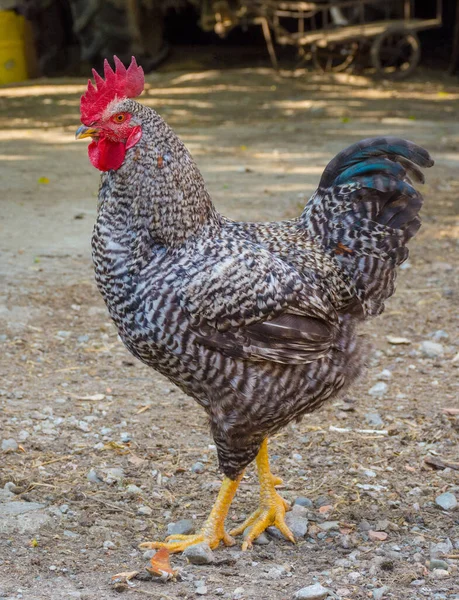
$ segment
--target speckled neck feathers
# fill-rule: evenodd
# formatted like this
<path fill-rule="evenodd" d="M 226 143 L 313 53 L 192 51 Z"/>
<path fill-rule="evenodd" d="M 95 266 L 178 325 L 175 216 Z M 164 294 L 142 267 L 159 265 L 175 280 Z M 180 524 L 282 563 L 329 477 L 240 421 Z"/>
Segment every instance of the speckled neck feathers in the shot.
<path fill-rule="evenodd" d="M 140 258 L 148 245 L 160 245 L 166 248 L 177 248 L 191 238 L 219 228 L 219 216 L 212 203 L 201 175 L 185 146 L 155 111 L 130 100 L 133 118 L 142 124 L 142 137 L 138 144 L 127 152 L 125 160 L 121 168 L 103 175 L 99 194 L 100 202 L 99 222 L 118 230 L 119 236 L 125 231 L 135 232 L 136 255 Z"/>

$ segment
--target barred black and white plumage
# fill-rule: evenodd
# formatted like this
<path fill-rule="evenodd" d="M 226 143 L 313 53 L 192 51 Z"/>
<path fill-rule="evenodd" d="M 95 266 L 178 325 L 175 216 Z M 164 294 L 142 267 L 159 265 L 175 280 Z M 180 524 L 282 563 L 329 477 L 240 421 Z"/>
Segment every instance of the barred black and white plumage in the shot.
<path fill-rule="evenodd" d="M 393 293 L 397 266 L 408 257 L 406 244 L 418 229 L 422 199 L 409 180 L 422 178 L 419 168 L 434 164 L 426 151 L 411 142 L 389 137 L 368 139 L 349 147 L 327 165 L 317 190 L 300 217 L 275 223 L 242 223 L 230 221 L 215 210 L 199 170 L 183 144 L 156 112 L 128 98 L 111 105 L 112 113 L 129 113 L 142 130 L 141 140 L 128 150 L 120 168 L 103 173 L 99 196 L 99 211 L 92 241 L 96 280 L 125 346 L 139 359 L 165 375 L 201 404 L 208 414 L 222 471 L 233 480 L 257 454 L 262 441 L 292 421 L 313 410 L 351 383 L 361 371 L 363 352 L 355 331 L 361 321 L 383 311 L 385 300 Z"/>

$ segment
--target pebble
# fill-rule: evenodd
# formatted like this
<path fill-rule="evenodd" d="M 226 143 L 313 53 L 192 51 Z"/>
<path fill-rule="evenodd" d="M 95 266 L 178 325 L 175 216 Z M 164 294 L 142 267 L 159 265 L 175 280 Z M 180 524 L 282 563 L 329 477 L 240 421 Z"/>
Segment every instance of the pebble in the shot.
<path fill-rule="evenodd" d="M 122 432 L 120 436 L 122 444 L 123 443 L 129 443 L 132 439 L 132 435 L 127 432 Z"/>
<path fill-rule="evenodd" d="M 235 589 L 232 596 L 232 600 L 243 600 L 244 596 L 245 590 L 243 587 L 239 587 Z"/>
<path fill-rule="evenodd" d="M 305 497 L 299 497 L 295 500 L 294 505 L 304 506 L 303 507 L 309 508 L 313 508 L 313 503 L 309 498 Z"/>
<path fill-rule="evenodd" d="M 143 516 L 149 516 L 152 514 L 152 510 L 150 507 L 142 505 L 143 506 L 139 506 L 137 510 L 137 514 Z"/>
<path fill-rule="evenodd" d="M 365 414 L 365 419 L 368 425 L 369 425 L 373 427 L 380 427 L 384 426 L 384 422 L 379 413 L 375 412 L 370 412 Z"/>
<path fill-rule="evenodd" d="M 202 462 L 198 461 L 191 467 L 191 470 L 193 473 L 200 474 L 204 473 L 205 469 L 205 465 Z"/>
<path fill-rule="evenodd" d="M 285 517 L 285 521 L 287 525 L 296 539 L 301 539 L 306 535 L 308 527 L 308 519 L 295 512 L 288 512 Z"/>
<path fill-rule="evenodd" d="M 327 532 L 330 531 L 338 531 L 339 529 L 339 522 L 337 521 L 327 521 L 320 524 L 319 525 L 319 526 L 322 530 Z"/>
<path fill-rule="evenodd" d="M 156 549 L 149 549 L 144 552 L 143 555 L 144 560 L 148 560 L 147 561 L 154 557 L 157 551 Z"/>
<path fill-rule="evenodd" d="M 183 556 L 188 559 L 190 563 L 194 564 L 199 565 L 211 564 L 214 560 L 213 553 L 210 547 L 205 541 L 201 543 L 192 545 L 185 549 L 183 553 Z"/>
<path fill-rule="evenodd" d="M 431 558 L 436 558 L 440 556 L 448 554 L 452 552 L 454 548 L 451 541 L 448 537 L 444 542 L 440 542 L 436 544 L 431 544 L 430 549 L 430 554 Z"/>
<path fill-rule="evenodd" d="M 112 549 L 116 548 L 116 544 L 113 542 L 109 540 L 107 540 L 103 542 L 103 548 L 106 550 Z"/>
<path fill-rule="evenodd" d="M 430 341 L 423 341 L 420 346 L 420 349 L 423 356 L 430 358 L 435 358 L 443 356 L 444 350 L 443 345 L 439 343 Z"/>
<path fill-rule="evenodd" d="M 195 589 L 195 593 L 199 595 L 206 595 L 208 591 L 208 590 L 207 586 L 203 585 L 201 585 Z"/>
<path fill-rule="evenodd" d="M 4 451 L 16 451 L 18 448 L 18 444 L 15 439 L 11 438 L 9 439 L 5 439 L 2 441 L 1 448 Z"/>
<path fill-rule="evenodd" d="M 126 493 L 134 495 L 141 494 L 142 492 L 141 488 L 140 488 L 134 484 L 129 484 L 126 488 Z"/>
<path fill-rule="evenodd" d="M 281 578 L 286 576 L 287 574 L 287 570 L 284 566 L 280 565 L 275 565 L 272 567 L 266 572 L 265 577 L 267 579 L 274 580 L 281 579 Z"/>
<path fill-rule="evenodd" d="M 329 593 L 327 589 L 323 587 L 320 583 L 316 583 L 316 584 L 302 588 L 293 595 L 294 600 L 321 600 L 327 597 Z"/>
<path fill-rule="evenodd" d="M 384 396 L 387 392 L 388 390 L 388 386 L 385 382 L 381 381 L 378 381 L 375 385 L 371 387 L 368 393 L 372 396 L 375 397 L 380 397 Z"/>
<path fill-rule="evenodd" d="M 124 473 L 123 469 L 115 467 L 116 468 L 106 468 L 105 471 L 106 475 L 105 477 L 105 481 L 107 484 L 111 484 L 116 483 L 123 479 L 124 477 Z"/>
<path fill-rule="evenodd" d="M 389 591 L 389 587 L 387 586 L 382 586 L 381 588 L 377 588 L 373 590 L 373 600 L 381 600 L 384 596 L 387 591 Z"/>
<path fill-rule="evenodd" d="M 195 531 L 195 525 L 193 521 L 189 519 L 184 519 L 174 523 L 169 523 L 167 527 L 167 535 L 184 535 L 193 534 Z"/>
<path fill-rule="evenodd" d="M 356 571 L 349 572 L 347 576 L 349 580 L 354 583 L 359 579 L 363 576 L 362 575 L 360 572 Z"/>
<path fill-rule="evenodd" d="M 87 478 L 89 482 L 94 483 L 102 483 L 102 479 L 99 476 L 95 470 L 96 469 L 91 468 L 87 475 Z"/>
<path fill-rule="evenodd" d="M 436 497 L 435 503 L 444 510 L 452 510 L 456 508 L 458 504 L 457 498 L 452 492 L 446 492 Z"/>
<path fill-rule="evenodd" d="M 449 565 L 445 561 L 438 559 L 431 559 L 428 564 L 429 570 L 433 571 L 435 569 L 440 569 L 447 570 L 449 569 Z"/>
<path fill-rule="evenodd" d="M 254 545 L 267 545 L 271 542 L 270 541 L 269 537 L 267 536 L 265 532 L 262 532 L 253 542 Z M 251 528 L 252 527 L 248 527 L 244 530 L 243 535 L 243 536 L 244 541 L 247 537 Z"/>
<path fill-rule="evenodd" d="M 68 512 L 69 508 L 70 507 L 66 504 L 63 504 L 59 506 L 59 509 L 62 514 L 66 514 Z"/>
<path fill-rule="evenodd" d="M 438 341 L 442 339 L 447 339 L 449 338 L 449 334 L 443 330 L 438 330 L 434 332 L 431 337 L 436 341 Z"/>
<path fill-rule="evenodd" d="M 449 577 L 450 574 L 449 571 L 442 569 L 434 569 L 432 572 L 432 576 L 435 578 L 440 578 Z"/>
<path fill-rule="evenodd" d="M 384 369 L 382 372 L 377 375 L 377 380 L 380 381 L 389 381 L 392 377 L 392 372 L 388 369 Z"/>

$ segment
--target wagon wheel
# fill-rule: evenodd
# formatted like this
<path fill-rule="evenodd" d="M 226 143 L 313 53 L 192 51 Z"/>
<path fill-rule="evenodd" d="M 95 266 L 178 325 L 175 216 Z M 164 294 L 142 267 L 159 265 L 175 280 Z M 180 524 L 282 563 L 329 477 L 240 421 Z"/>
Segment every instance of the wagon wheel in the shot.
<path fill-rule="evenodd" d="M 420 57 L 420 42 L 416 33 L 411 31 L 407 31 L 400 29 L 389 29 L 374 39 L 370 52 L 372 65 L 378 75 L 389 78 L 400 79 L 405 77 L 412 73 L 419 63 Z"/>
<path fill-rule="evenodd" d="M 356 42 L 350 42 L 345 44 L 328 44 L 325 46 L 321 46 L 314 44 L 311 49 L 314 67 L 323 72 L 341 72 L 348 68 L 355 60 L 360 45 Z"/>

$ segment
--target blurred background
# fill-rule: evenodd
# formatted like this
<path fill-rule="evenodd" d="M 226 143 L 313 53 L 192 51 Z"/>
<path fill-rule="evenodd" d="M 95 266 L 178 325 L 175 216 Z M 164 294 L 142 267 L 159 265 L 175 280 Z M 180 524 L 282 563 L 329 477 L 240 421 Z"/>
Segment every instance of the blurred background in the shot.
<path fill-rule="evenodd" d="M 299 66 L 323 71 L 378 72 L 386 77 L 408 76 L 420 63 L 441 70 L 455 72 L 458 64 L 457 0 L 346 0 L 306 2 L 283 2 L 271 0 L 0 0 L 0 85 L 37 77 L 87 74 L 89 65 L 99 67 L 104 58 L 116 54 L 126 63 L 134 53 L 147 73 L 157 69 L 268 66 L 292 69 Z"/>

